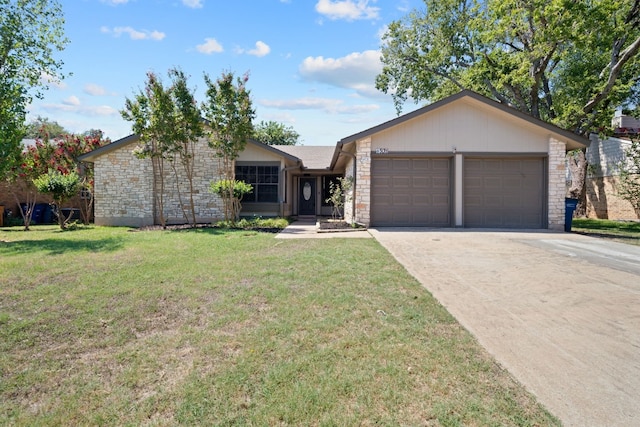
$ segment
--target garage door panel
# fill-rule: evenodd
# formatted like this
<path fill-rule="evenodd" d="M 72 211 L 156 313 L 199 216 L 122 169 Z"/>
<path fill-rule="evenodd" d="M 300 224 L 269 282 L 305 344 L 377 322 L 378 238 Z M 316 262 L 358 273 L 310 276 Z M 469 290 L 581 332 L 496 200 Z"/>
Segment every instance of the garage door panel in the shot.
<path fill-rule="evenodd" d="M 412 187 L 415 189 L 426 189 L 430 188 L 433 184 L 433 180 L 429 177 L 421 176 L 416 176 L 412 177 Z"/>
<path fill-rule="evenodd" d="M 427 171 L 431 169 L 432 168 L 432 164 L 430 160 L 426 159 L 413 159 L 412 162 L 412 169 L 415 171 Z"/>
<path fill-rule="evenodd" d="M 436 176 L 431 178 L 431 187 L 437 189 L 439 189 L 444 192 L 445 191 L 449 192 L 450 188 L 450 180 L 449 176 Z"/>
<path fill-rule="evenodd" d="M 415 206 L 429 206 L 432 202 L 432 198 L 427 194 L 413 194 L 412 197 L 412 205 Z"/>
<path fill-rule="evenodd" d="M 451 216 L 450 159 L 419 158 L 415 159 L 405 158 L 374 158 L 372 162 L 371 215 L 373 225 L 380 226 L 450 226 Z"/>
<path fill-rule="evenodd" d="M 546 209 L 544 185 L 545 181 L 544 177 L 545 165 L 543 158 L 516 159 L 508 158 L 495 158 L 491 159 L 483 158 L 470 159 L 464 158 L 463 205 L 464 225 L 468 227 L 519 228 L 543 228 Z"/>
<path fill-rule="evenodd" d="M 411 188 L 411 178 L 407 176 L 397 176 L 392 178 L 392 185 L 393 189 L 407 189 Z"/>
<path fill-rule="evenodd" d="M 392 166 L 393 170 L 400 171 L 406 171 L 411 169 L 411 160 L 409 159 L 393 159 L 392 164 Z"/>

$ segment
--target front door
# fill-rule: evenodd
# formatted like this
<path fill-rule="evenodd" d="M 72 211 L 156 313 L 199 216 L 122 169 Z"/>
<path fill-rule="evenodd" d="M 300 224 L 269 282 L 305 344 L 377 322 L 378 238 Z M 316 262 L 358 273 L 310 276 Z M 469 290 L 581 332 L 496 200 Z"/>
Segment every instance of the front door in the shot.
<path fill-rule="evenodd" d="M 316 178 L 300 178 L 299 212 L 299 215 L 316 215 L 316 196 L 315 192 L 316 184 Z"/>

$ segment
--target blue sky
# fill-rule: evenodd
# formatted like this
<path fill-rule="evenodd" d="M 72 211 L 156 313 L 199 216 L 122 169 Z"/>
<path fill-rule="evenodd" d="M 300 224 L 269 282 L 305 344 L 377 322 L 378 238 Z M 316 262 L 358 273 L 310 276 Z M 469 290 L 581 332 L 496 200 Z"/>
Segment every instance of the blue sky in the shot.
<path fill-rule="evenodd" d="M 303 145 L 333 145 L 340 139 L 396 117 L 391 97 L 376 91 L 374 81 L 381 68 L 379 53 L 382 34 L 389 23 L 406 15 L 412 8 L 422 8 L 422 0 L 254 0 L 246 1 L 212 0 L 60 0 L 66 19 L 65 31 L 70 43 L 61 54 L 65 72 L 73 75 L 48 89 L 43 100 L 35 100 L 30 109 L 30 119 L 39 115 L 56 121 L 72 132 L 80 132 L 93 128 L 102 129 L 113 141 L 130 134 L 131 125 L 119 116 L 126 99 L 144 86 L 147 71 L 153 71 L 167 80 L 167 69 L 178 67 L 185 71 L 199 101 L 204 101 L 204 72 L 215 79 L 224 71 L 250 75 L 248 84 L 257 116 L 255 122 L 273 120 L 292 127 L 300 134 Z M 416 108 L 413 104 L 405 106 L 404 113 Z"/>

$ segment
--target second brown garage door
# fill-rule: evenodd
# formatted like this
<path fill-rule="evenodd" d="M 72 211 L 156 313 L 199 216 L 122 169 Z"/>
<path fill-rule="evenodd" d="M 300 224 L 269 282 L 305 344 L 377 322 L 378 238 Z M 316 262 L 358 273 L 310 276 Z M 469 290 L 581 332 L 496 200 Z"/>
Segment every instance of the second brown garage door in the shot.
<path fill-rule="evenodd" d="M 494 228 L 543 228 L 546 215 L 545 190 L 545 158 L 464 158 L 464 227 Z"/>
<path fill-rule="evenodd" d="M 447 227 L 451 225 L 451 158 L 388 158 L 372 158 L 371 181 L 371 224 L 377 226 L 416 226 Z"/>

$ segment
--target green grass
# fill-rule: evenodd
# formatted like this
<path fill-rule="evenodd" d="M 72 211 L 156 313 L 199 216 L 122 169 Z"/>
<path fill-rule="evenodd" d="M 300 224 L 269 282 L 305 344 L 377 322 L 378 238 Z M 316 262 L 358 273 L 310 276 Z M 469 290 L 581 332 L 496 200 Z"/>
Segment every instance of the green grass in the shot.
<path fill-rule="evenodd" d="M 270 234 L 249 231 L 227 231 L 213 228 L 176 231 L 133 232 L 124 228 L 82 228 L 67 232 L 37 225 L 31 233 L 0 228 L 0 424 L 21 426 L 74 425 L 306 425 L 333 426 L 360 425 L 527 426 L 558 425 L 558 421 L 491 359 L 470 335 L 373 239 L 277 240 Z"/>
<path fill-rule="evenodd" d="M 617 221 L 598 219 L 589 219 L 577 218 L 572 220 L 572 231 L 597 237 L 610 238 L 622 242 L 636 245 L 640 245 L 640 222 L 626 221 Z"/>

